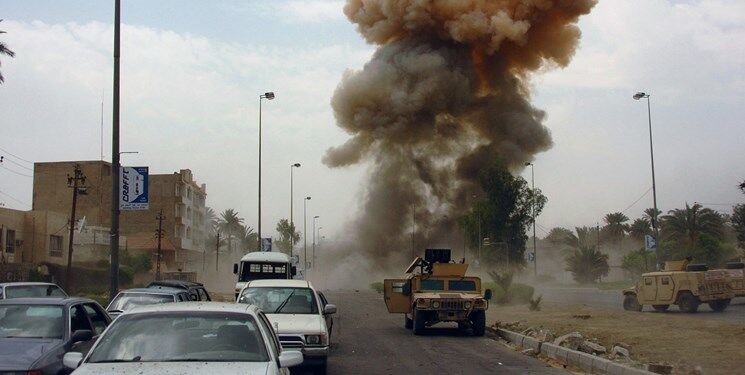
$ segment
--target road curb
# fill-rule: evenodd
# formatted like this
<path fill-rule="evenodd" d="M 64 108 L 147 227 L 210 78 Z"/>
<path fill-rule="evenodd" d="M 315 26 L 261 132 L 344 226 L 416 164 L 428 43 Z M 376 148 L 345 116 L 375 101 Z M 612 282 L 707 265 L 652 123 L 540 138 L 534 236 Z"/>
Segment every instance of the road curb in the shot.
<path fill-rule="evenodd" d="M 621 375 L 655 375 L 657 374 L 649 371 L 628 366 L 603 358 L 586 353 L 570 349 L 548 342 L 541 342 L 534 338 L 515 332 L 499 328 L 488 327 L 489 331 L 518 346 L 526 348 L 530 348 L 546 356 L 563 362 L 594 374 Z"/>

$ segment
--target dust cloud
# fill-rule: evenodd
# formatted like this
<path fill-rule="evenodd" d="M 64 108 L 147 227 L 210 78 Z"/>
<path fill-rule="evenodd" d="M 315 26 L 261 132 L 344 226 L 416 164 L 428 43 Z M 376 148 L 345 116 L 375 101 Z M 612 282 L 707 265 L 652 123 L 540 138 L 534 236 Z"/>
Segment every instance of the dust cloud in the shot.
<path fill-rule="evenodd" d="M 454 248 L 454 257 L 462 252 L 463 241 L 457 221 L 468 209 L 469 197 L 480 192 L 476 180 L 479 171 L 499 159 L 514 171 L 519 171 L 535 154 L 552 147 L 550 132 L 543 124 L 546 114 L 530 104 L 529 76 L 546 68 L 564 67 L 570 62 L 580 39 L 577 18 L 590 12 L 597 0 L 348 0 L 343 10 L 367 41 L 379 47 L 361 70 L 346 71 L 331 100 L 338 126 L 352 136 L 346 143 L 328 150 L 322 161 L 332 169 L 365 163 L 370 169 L 363 191 L 362 211 L 347 229 L 349 236 L 336 252 L 366 259 L 363 268 L 369 271 L 391 266 L 402 271 L 411 256 L 412 243 L 418 254 L 424 247 L 437 245 Z"/>

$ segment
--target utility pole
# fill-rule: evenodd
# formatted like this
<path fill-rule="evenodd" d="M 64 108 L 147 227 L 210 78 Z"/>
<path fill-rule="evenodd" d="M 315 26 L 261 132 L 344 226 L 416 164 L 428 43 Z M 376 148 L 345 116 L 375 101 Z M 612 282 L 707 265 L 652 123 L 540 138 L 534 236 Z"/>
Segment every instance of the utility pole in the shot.
<path fill-rule="evenodd" d="M 86 193 L 86 188 L 81 185 L 85 185 L 86 178 L 81 169 L 79 164 L 75 164 L 73 176 L 68 175 L 68 187 L 72 188 L 73 193 L 72 197 L 72 201 L 69 236 L 68 251 L 65 287 L 70 290 L 74 289 L 71 287 L 72 268 L 72 263 L 73 243 L 76 218 L 76 207 L 78 194 L 85 195 Z"/>
<path fill-rule="evenodd" d="M 303 235 L 304 243 L 304 253 L 303 260 L 304 264 L 303 269 L 303 276 L 307 278 L 307 264 L 308 266 L 307 257 L 307 201 L 312 198 L 309 196 L 305 198 L 303 207 L 304 229 Z"/>
<path fill-rule="evenodd" d="M 290 222 L 291 230 L 290 243 L 291 241 L 290 256 L 294 255 L 293 254 L 294 246 L 295 242 L 294 238 L 295 230 L 294 223 L 293 200 L 293 193 L 294 175 L 293 177 L 294 168 L 302 167 L 300 163 L 295 163 L 290 166 L 291 168 L 291 172 L 290 195 Z"/>
<path fill-rule="evenodd" d="M 114 43 L 113 100 L 113 105 L 112 112 L 113 116 L 112 127 L 112 168 L 111 173 L 112 183 L 111 206 L 110 251 L 111 255 L 110 282 L 110 298 L 113 299 L 118 292 L 119 246 L 119 195 L 120 173 L 120 128 L 120 48 L 120 18 L 121 0 L 115 0 Z"/>
<path fill-rule="evenodd" d="M 162 222 L 166 218 L 163 214 L 162 208 L 156 218 L 158 221 L 158 228 L 156 232 L 157 244 L 157 248 L 156 271 L 156 280 L 161 280 L 161 240 L 164 235 L 164 232 L 162 228 Z"/>
<path fill-rule="evenodd" d="M 220 237 L 220 232 L 218 231 L 216 235 L 216 272 L 219 272 L 219 257 Z"/>
<path fill-rule="evenodd" d="M 313 217 L 313 234 L 312 253 L 311 258 L 312 260 L 311 264 L 311 268 L 315 268 L 315 257 L 316 237 L 316 220 L 320 217 L 317 215 Z"/>
<path fill-rule="evenodd" d="M 535 201 L 536 196 L 535 191 L 534 168 L 534 163 L 526 163 L 526 166 L 530 166 L 531 168 L 532 197 L 531 201 L 533 232 L 533 248 L 534 276 L 538 277 L 537 276 L 537 256 L 536 233 L 536 224 Z"/>
<path fill-rule="evenodd" d="M 412 259 L 416 258 L 415 251 L 415 215 L 414 208 L 412 205 L 411 215 L 412 213 L 412 226 L 411 231 L 412 229 L 411 240 L 411 251 Z"/>

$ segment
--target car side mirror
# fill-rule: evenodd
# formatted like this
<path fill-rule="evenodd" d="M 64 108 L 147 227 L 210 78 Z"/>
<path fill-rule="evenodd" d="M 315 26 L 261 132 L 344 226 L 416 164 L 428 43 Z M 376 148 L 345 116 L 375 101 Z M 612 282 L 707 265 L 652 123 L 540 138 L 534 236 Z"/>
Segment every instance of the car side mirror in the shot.
<path fill-rule="evenodd" d="M 489 300 L 493 299 L 492 298 L 492 290 L 490 289 L 486 289 L 484 293 L 484 299 Z"/>
<path fill-rule="evenodd" d="M 77 330 L 75 331 L 74 331 L 71 337 L 70 343 L 73 344 L 80 342 L 85 342 L 90 341 L 93 337 L 93 332 L 90 330 Z"/>
<path fill-rule="evenodd" d="M 234 274 L 238 274 L 238 265 L 239 264 L 235 263 L 233 265 L 233 272 Z"/>
<path fill-rule="evenodd" d="M 83 354 L 79 352 L 66 352 L 63 357 L 63 364 L 65 368 L 72 369 L 76 369 L 80 364 L 83 359 Z"/>
<path fill-rule="evenodd" d="M 282 351 L 278 358 L 279 366 L 281 368 L 286 368 L 302 364 L 303 360 L 303 354 L 298 351 Z"/>
<path fill-rule="evenodd" d="M 291 276 L 296 276 L 297 274 L 297 268 L 296 266 L 292 266 L 291 269 Z"/>
<path fill-rule="evenodd" d="M 337 308 L 336 305 L 332 304 L 326 304 L 323 311 L 324 315 L 329 315 L 334 314 L 337 312 Z"/>
<path fill-rule="evenodd" d="M 412 291 L 411 288 L 411 282 L 410 280 L 406 282 L 405 282 L 403 286 L 402 287 L 402 294 L 406 296 L 410 296 Z"/>

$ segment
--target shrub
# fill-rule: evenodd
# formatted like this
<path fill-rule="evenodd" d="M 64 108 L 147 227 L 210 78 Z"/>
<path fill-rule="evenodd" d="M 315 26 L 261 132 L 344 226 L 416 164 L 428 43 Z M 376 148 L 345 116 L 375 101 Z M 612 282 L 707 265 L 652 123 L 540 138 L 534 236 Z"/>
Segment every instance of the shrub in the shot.
<path fill-rule="evenodd" d="M 632 252 L 623 257 L 622 264 L 622 268 L 630 273 L 633 279 L 637 279 L 644 273 L 652 271 L 655 269 L 655 254 L 643 248 Z"/>
<path fill-rule="evenodd" d="M 534 299 L 530 299 L 529 304 L 529 310 L 532 311 L 540 311 L 540 304 L 542 300 L 542 295 L 541 295 Z"/>
<path fill-rule="evenodd" d="M 566 270 L 572 273 L 574 280 L 582 284 L 595 283 L 600 277 L 608 275 L 610 270 L 608 262 L 608 255 L 602 253 L 594 247 L 582 245 L 566 258 Z"/>
<path fill-rule="evenodd" d="M 384 289 L 384 284 L 381 282 L 374 282 L 370 284 L 370 288 L 377 292 L 378 293 L 383 293 Z"/>
<path fill-rule="evenodd" d="M 515 303 L 526 304 L 530 302 L 533 296 L 534 292 L 534 288 L 529 285 L 519 283 L 515 283 L 510 286 L 509 293 L 511 302 Z"/>

